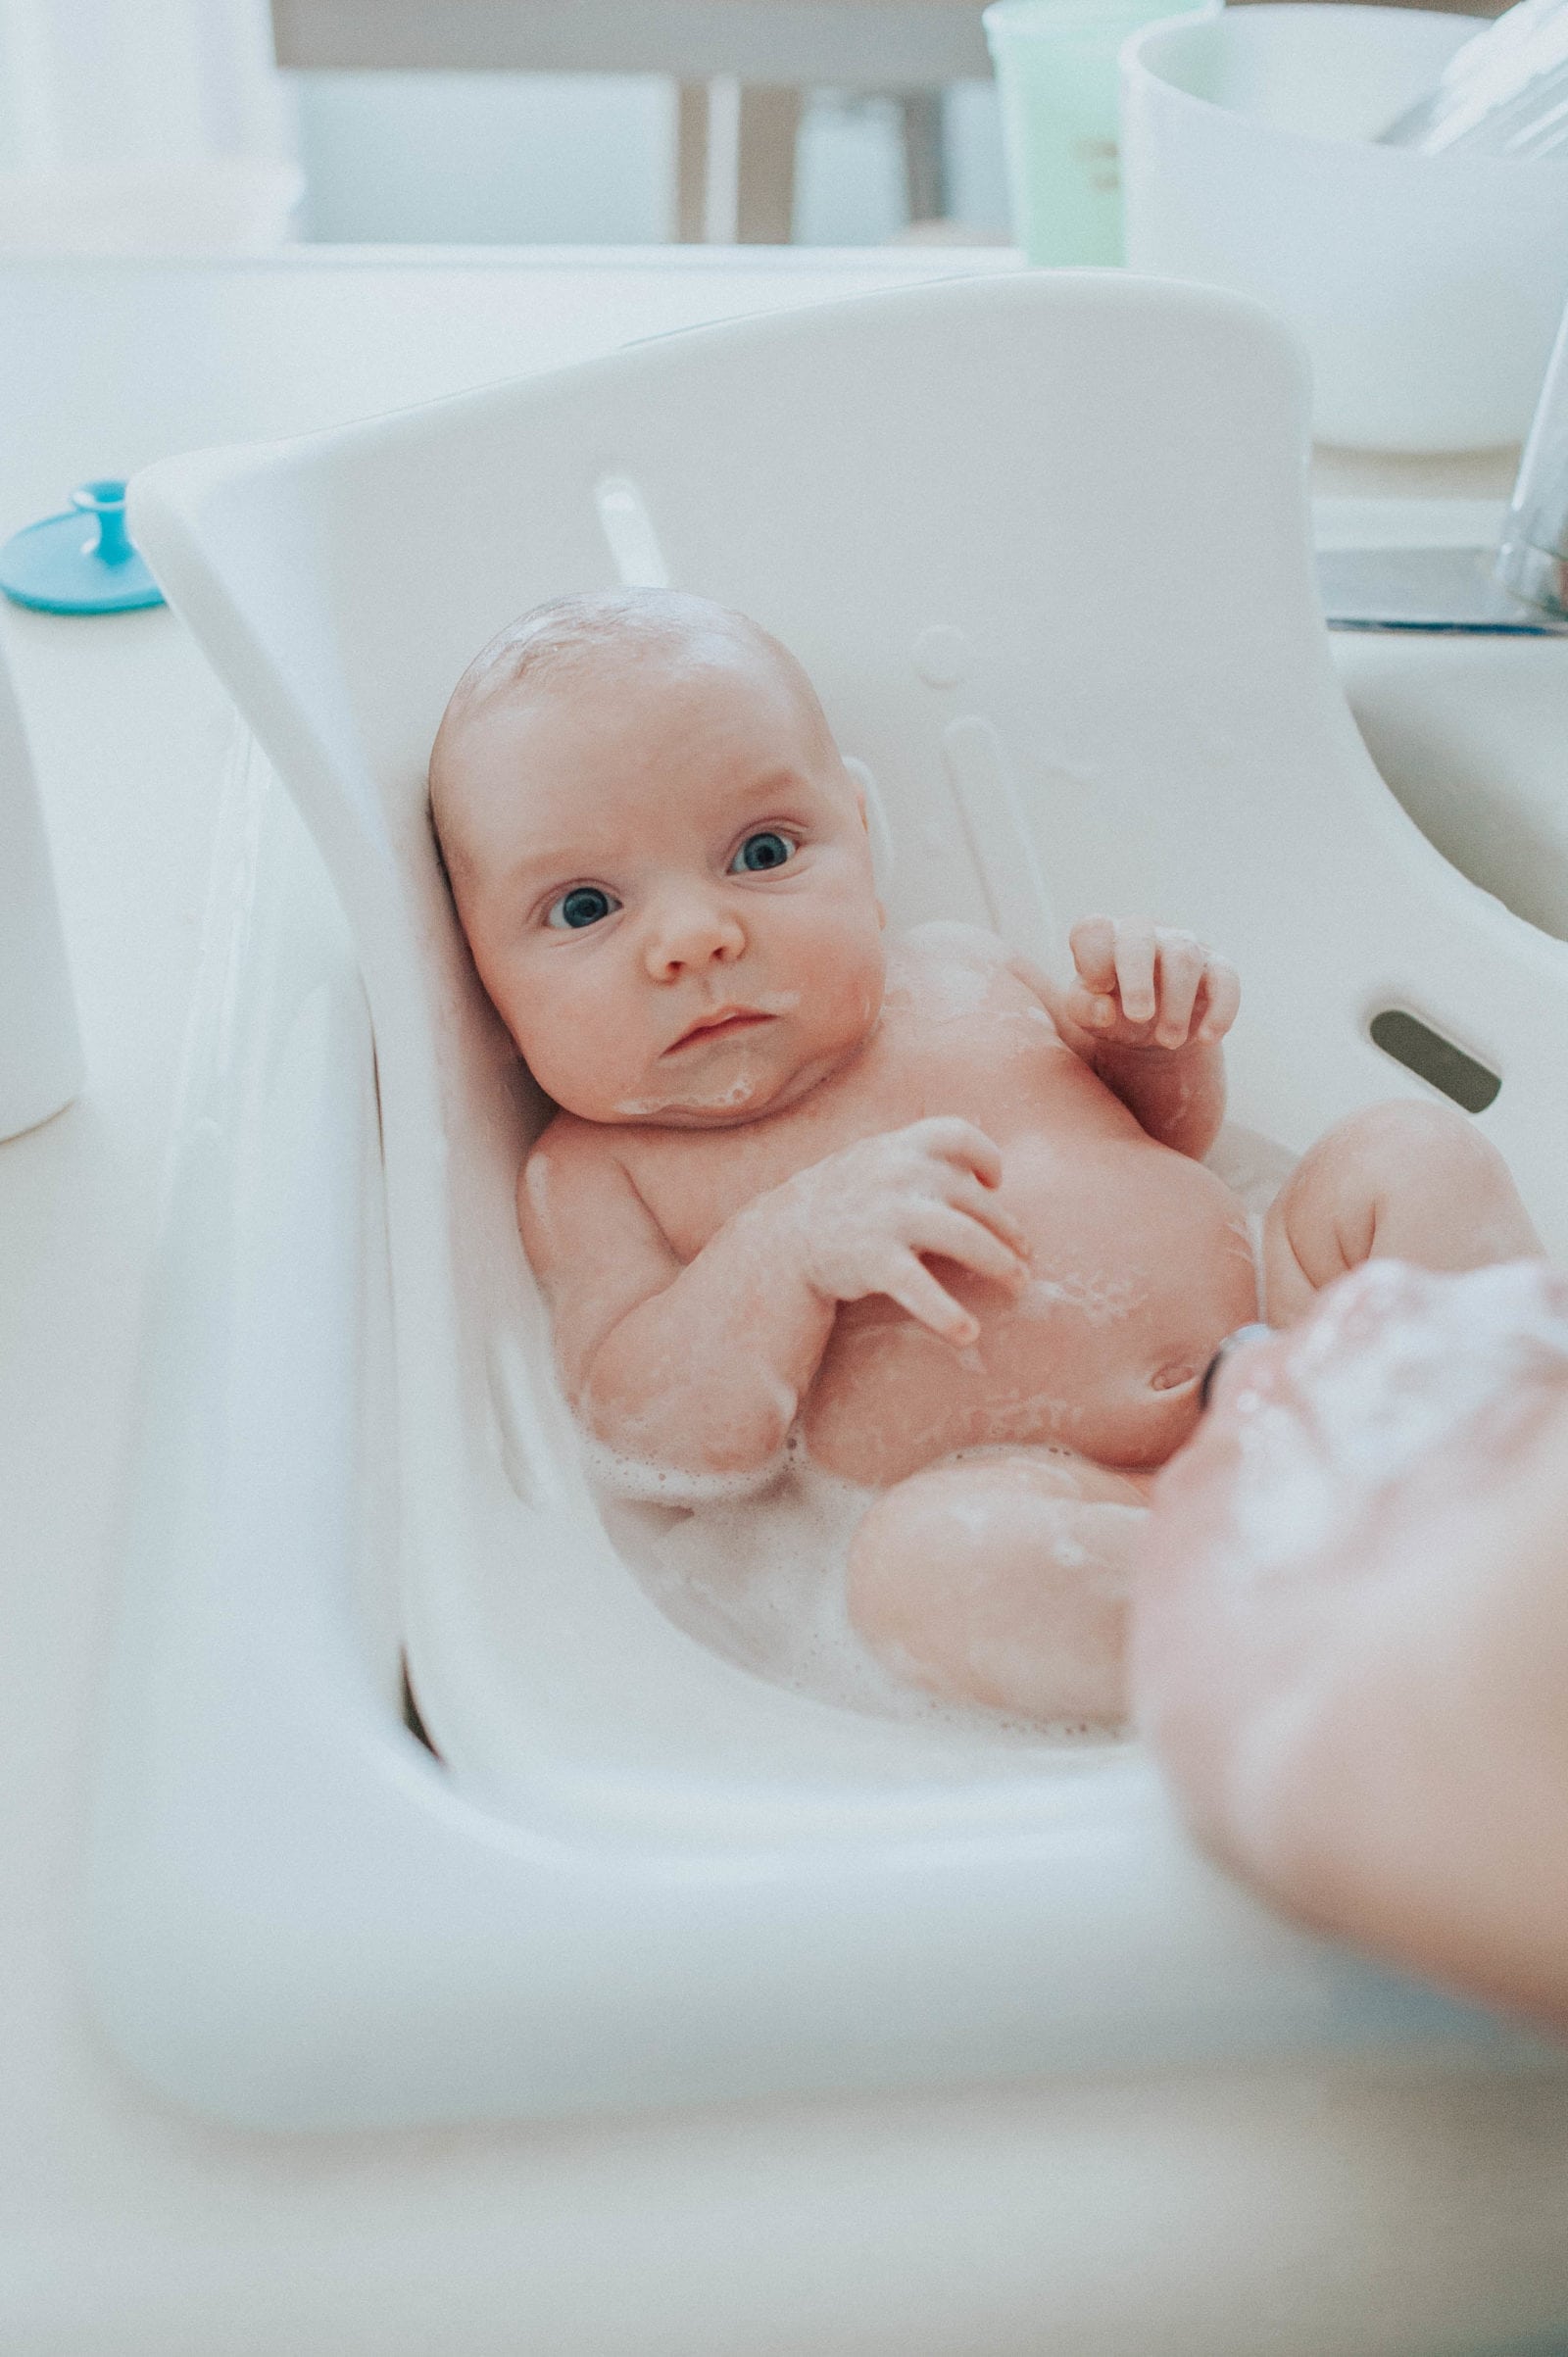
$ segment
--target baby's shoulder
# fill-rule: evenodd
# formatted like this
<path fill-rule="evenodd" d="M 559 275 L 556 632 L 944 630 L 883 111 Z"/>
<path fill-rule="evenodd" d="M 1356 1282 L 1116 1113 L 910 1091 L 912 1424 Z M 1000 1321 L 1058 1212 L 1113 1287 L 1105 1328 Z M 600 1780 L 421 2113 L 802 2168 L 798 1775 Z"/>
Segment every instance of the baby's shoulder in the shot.
<path fill-rule="evenodd" d="M 921 1007 L 934 996 L 975 1011 L 987 1007 L 1002 1010 L 1036 997 L 1015 954 L 998 935 L 981 926 L 950 920 L 935 920 L 909 928 L 889 946 L 889 982 L 896 1002 L 901 996 Z"/>
<path fill-rule="evenodd" d="M 621 1133 L 558 1109 L 525 1154 L 518 1174 L 516 1194 L 518 1219 L 532 1257 L 536 1248 L 545 1252 L 586 1221 L 602 1219 L 607 1203 L 617 1195 L 633 1196 L 619 1150 Z"/>
<path fill-rule="evenodd" d="M 892 946 L 896 952 L 916 966 L 938 966 L 957 963 L 990 971 L 1005 967 L 1011 955 L 1000 936 L 984 927 L 956 920 L 940 919 L 923 922 L 900 932 Z"/>
<path fill-rule="evenodd" d="M 607 1154 L 610 1132 L 605 1125 L 588 1122 L 567 1111 L 556 1109 L 524 1155 L 522 1167 L 524 1175 L 531 1167 L 563 1171 L 592 1167 Z"/>

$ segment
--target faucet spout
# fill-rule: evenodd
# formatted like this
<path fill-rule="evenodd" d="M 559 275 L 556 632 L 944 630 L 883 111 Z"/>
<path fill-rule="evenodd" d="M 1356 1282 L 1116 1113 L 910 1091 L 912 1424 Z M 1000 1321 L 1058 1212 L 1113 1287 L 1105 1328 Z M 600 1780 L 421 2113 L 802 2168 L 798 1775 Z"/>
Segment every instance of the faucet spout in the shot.
<path fill-rule="evenodd" d="M 1537 410 L 1527 438 L 1496 561 L 1496 577 L 1507 591 L 1549 614 L 1568 618 L 1568 316 L 1566 312 L 1548 364 Z"/>
<path fill-rule="evenodd" d="M 1568 319 L 1567 314 L 1551 354 L 1498 547 L 1357 548 L 1319 552 L 1317 576 L 1330 629 L 1543 637 L 1568 634 Z"/>

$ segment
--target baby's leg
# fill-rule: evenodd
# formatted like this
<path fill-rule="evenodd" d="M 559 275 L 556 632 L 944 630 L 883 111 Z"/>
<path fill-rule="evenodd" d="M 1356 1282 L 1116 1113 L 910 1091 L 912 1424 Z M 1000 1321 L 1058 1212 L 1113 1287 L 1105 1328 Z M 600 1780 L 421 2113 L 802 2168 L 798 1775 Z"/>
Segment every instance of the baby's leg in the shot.
<path fill-rule="evenodd" d="M 849 1609 L 854 1626 L 892 1670 L 933 1691 L 1037 1720 L 1117 1725 L 1125 1716 L 1124 1660 L 1129 1563 L 1148 1509 L 1141 1484 L 1077 1457 L 1048 1451 L 1000 1451 L 935 1464 L 896 1485 L 870 1508 L 856 1534 L 848 1565 Z"/>
<path fill-rule="evenodd" d="M 1265 1223 L 1263 1247 L 1265 1308 L 1270 1325 L 1288 1326 L 1306 1313 L 1319 1290 L 1369 1258 L 1398 1258 L 1433 1271 L 1456 1271 L 1542 1254 L 1542 1247 L 1501 1156 L 1467 1116 L 1444 1106 L 1404 1100 L 1372 1107 L 1342 1120 L 1309 1150 L 1276 1198 Z"/>

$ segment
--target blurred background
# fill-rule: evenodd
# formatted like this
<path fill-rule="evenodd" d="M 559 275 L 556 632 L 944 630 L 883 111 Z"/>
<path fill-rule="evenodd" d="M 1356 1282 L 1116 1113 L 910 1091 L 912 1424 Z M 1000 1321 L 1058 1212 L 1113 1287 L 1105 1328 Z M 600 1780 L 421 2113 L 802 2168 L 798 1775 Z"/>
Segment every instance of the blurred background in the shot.
<path fill-rule="evenodd" d="M 943 0 L 0 0 L 0 247 L 33 249 L 265 245 L 282 236 L 350 243 L 650 244 L 674 238 L 867 246 L 909 235 L 1004 243 L 1007 214 L 998 114 L 977 5 Z"/>
<path fill-rule="evenodd" d="M 647 244 L 671 240 L 861 246 L 904 240 L 1005 243 L 1008 231 L 1001 131 L 977 0 L 0 0 L 0 250 L 261 248 L 284 240 L 384 244 Z"/>

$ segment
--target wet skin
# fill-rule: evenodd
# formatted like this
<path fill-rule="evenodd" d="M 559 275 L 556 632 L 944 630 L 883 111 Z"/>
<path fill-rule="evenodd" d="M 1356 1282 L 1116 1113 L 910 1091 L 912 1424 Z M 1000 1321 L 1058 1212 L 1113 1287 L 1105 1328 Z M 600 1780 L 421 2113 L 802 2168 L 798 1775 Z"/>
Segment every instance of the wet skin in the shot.
<path fill-rule="evenodd" d="M 1222 1336 L 1256 1313 L 1256 1277 L 1244 1212 L 1228 1189 L 1199 1163 L 1155 1142 L 1060 1037 L 1050 1015 L 992 937 L 960 926 L 929 925 L 891 946 L 881 1014 L 858 1056 L 779 1114 L 713 1132 L 649 1128 L 620 1132 L 613 1151 L 681 1264 L 689 1265 L 744 1205 L 847 1146 L 940 1115 L 974 1124 L 1002 1153 L 995 1208 L 1014 1221 L 1028 1252 L 1024 1283 L 977 1274 L 937 1252 L 925 1256 L 932 1275 L 976 1320 L 977 1339 L 960 1348 L 882 1293 L 841 1304 L 803 1408 L 803 1434 L 811 1458 L 843 1477 L 882 1489 L 956 1449 L 1002 1443 L 1055 1443 L 1113 1467 L 1156 1467 L 1194 1427 L 1198 1380 Z"/>

